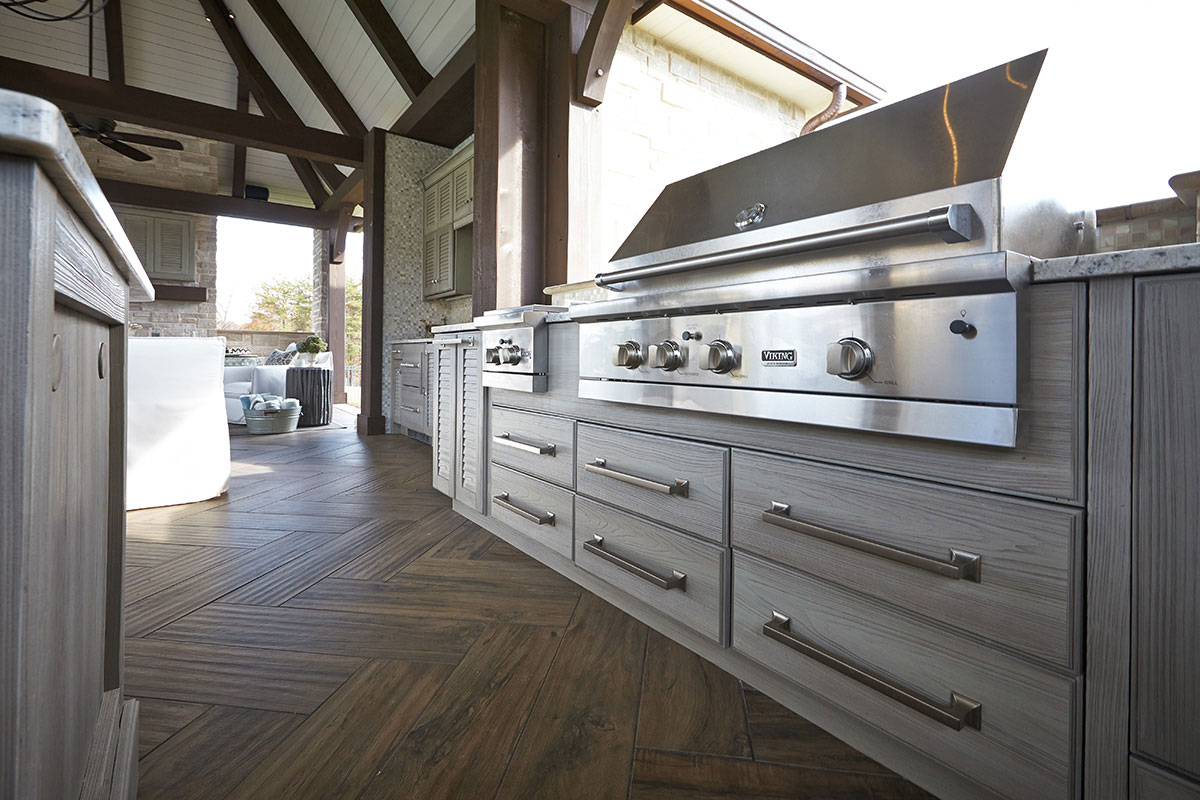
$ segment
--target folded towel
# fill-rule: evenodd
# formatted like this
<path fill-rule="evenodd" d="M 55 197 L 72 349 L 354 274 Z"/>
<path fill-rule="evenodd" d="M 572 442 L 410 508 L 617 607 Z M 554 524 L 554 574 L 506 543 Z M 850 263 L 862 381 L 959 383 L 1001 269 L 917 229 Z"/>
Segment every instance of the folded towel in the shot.
<path fill-rule="evenodd" d="M 300 407 L 299 400 L 294 398 L 287 398 L 282 401 L 281 407 L 285 409 L 295 409 Z"/>
<path fill-rule="evenodd" d="M 262 396 L 257 394 L 253 395 L 248 394 L 240 396 L 240 400 L 243 411 L 253 408 L 255 403 L 262 400 Z"/>
<path fill-rule="evenodd" d="M 258 410 L 279 410 L 281 407 L 281 401 L 277 400 L 266 400 L 254 407 Z"/>

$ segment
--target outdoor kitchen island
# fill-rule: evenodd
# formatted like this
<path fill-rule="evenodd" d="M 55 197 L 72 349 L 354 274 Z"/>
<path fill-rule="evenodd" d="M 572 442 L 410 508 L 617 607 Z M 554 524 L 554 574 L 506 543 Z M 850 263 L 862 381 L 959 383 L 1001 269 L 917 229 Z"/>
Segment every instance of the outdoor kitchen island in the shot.
<path fill-rule="evenodd" d="M 1200 555 L 1194 475 L 1200 470 L 1200 364 L 1188 345 L 1200 335 L 1200 244 L 1096 254 L 1097 212 L 1070 212 L 1050 201 L 1022 205 L 1000 180 L 1011 142 L 991 133 L 1015 130 L 1041 61 L 1037 54 L 841 124 L 836 138 L 816 133 L 669 185 L 596 280 L 609 297 L 562 310 L 530 306 L 477 318 L 475 329 L 434 330 L 439 359 L 434 441 L 435 485 L 455 499 L 455 510 L 941 798 L 1200 798 L 1199 596 L 1190 587 Z M 824 164 L 846 165 L 852 179 L 816 188 L 798 178 Z M 960 147 L 931 148 L 943 119 L 956 120 Z M 517 330 L 488 333 L 496 317 L 513 319 Z"/>

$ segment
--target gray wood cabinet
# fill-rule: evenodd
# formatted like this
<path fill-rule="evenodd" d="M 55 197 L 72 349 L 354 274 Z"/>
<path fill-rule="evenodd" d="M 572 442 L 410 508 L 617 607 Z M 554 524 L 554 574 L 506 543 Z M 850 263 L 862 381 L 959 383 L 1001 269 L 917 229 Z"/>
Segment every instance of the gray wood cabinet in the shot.
<path fill-rule="evenodd" d="M 474 168 L 473 144 L 468 144 L 423 179 L 423 276 L 424 296 L 429 299 L 471 294 L 472 233 Z"/>
<path fill-rule="evenodd" d="M 435 488 L 481 514 L 485 508 L 485 445 L 486 418 L 483 403 L 481 338 L 477 330 L 437 335 L 433 344 L 434 350 L 435 378 L 432 439 L 433 483 Z"/>
<path fill-rule="evenodd" d="M 429 436 L 431 431 L 433 415 L 430 394 L 435 381 L 434 358 L 434 349 L 431 343 L 415 341 L 392 344 L 392 354 L 391 371 L 392 369 L 390 420 L 392 424 L 408 432 Z"/>
<path fill-rule="evenodd" d="M 0 797 L 33 800 L 84 797 L 132 799 L 136 791 L 137 702 L 122 699 L 123 581 L 125 528 L 125 368 L 127 308 L 132 286 L 150 299 L 150 284 L 55 107 L 32 98 L 0 91 L 0 277 L 0 336 L 9 346 L 5 378 L 0 383 L 0 573 Z"/>
<path fill-rule="evenodd" d="M 1200 274 L 1142 278 L 1135 282 L 1134 306 L 1133 551 L 1132 667 L 1131 741 L 1133 750 L 1200 781 L 1200 590 L 1196 579 L 1200 569 L 1200 395 L 1200 362 L 1191 348 L 1200 340 Z"/>
<path fill-rule="evenodd" d="M 117 217 L 126 233 L 133 248 L 151 279 L 184 282 L 195 282 L 195 227 L 193 219 L 185 215 L 131 208 L 123 208 L 117 211 Z"/>

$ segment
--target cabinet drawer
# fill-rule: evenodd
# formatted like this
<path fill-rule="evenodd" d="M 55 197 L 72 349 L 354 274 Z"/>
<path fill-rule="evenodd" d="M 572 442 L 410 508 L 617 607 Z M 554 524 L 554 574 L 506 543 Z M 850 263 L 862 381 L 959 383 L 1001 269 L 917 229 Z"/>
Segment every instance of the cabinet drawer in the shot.
<path fill-rule="evenodd" d="M 1137 758 L 1130 758 L 1130 800 L 1200 800 L 1200 785 L 1185 779 Z"/>
<path fill-rule="evenodd" d="M 635 512 L 718 542 L 725 542 L 727 449 L 585 424 L 578 427 L 577 484 L 579 493 L 598 499 L 624 510 Z"/>
<path fill-rule="evenodd" d="M 789 679 L 1007 797 L 1022 800 L 1071 797 L 1074 783 L 1076 743 L 1073 709 L 1077 702 L 1077 680 L 1054 674 L 849 591 L 791 569 L 735 550 L 733 554 L 733 647 Z M 929 703 L 924 713 L 899 698 L 906 693 L 913 704 Z M 978 719 L 973 722 L 965 707 L 978 703 Z M 948 724 L 950 716 L 964 718 L 960 730 Z M 847 666 L 837 669 L 824 659 L 835 659 Z M 857 680 L 842 670 L 859 669 Z M 962 708 L 953 708 L 952 698 L 957 698 Z"/>
<path fill-rule="evenodd" d="M 574 487 L 575 437 L 574 420 L 492 406 L 491 412 L 491 430 L 490 456 L 492 462 L 505 465 L 569 488 Z"/>
<path fill-rule="evenodd" d="M 393 410 L 393 418 L 394 422 L 412 430 L 425 431 L 427 427 L 427 413 L 426 406 L 429 399 L 421 393 L 420 389 L 402 384 L 394 395 L 395 406 Z"/>
<path fill-rule="evenodd" d="M 574 497 L 571 492 L 496 464 L 490 466 L 490 515 L 498 521 L 569 558 L 572 554 L 573 541 Z"/>
<path fill-rule="evenodd" d="M 607 507 L 581 497 L 575 497 L 575 562 L 581 567 L 720 644 L 727 642 L 725 613 L 728 561 L 727 550 Z"/>
<path fill-rule="evenodd" d="M 1077 666 L 1079 586 L 1076 576 L 1081 547 L 1082 511 L 933 485 L 796 460 L 735 450 L 733 454 L 732 545 L 738 549 L 754 552 L 1069 669 Z"/>

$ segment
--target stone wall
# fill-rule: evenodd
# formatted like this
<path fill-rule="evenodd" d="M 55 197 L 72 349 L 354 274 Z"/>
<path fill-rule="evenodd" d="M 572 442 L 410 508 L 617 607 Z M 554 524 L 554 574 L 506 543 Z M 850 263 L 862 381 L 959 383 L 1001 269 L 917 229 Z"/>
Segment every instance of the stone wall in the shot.
<path fill-rule="evenodd" d="M 423 298 L 422 250 L 423 246 L 423 189 L 420 180 L 451 155 L 451 150 L 398 136 L 388 136 L 386 148 L 384 257 L 385 262 L 383 340 L 385 345 L 396 340 L 428 337 L 431 325 L 471 321 L 471 297 L 428 301 Z M 383 374 L 383 414 L 390 417 L 391 373 L 389 359 L 385 354 Z"/>
<path fill-rule="evenodd" d="M 313 229 L 312 274 L 313 291 L 312 314 L 312 324 L 315 332 L 325 341 L 329 342 L 329 335 L 327 323 L 328 313 L 328 295 L 327 288 L 329 272 L 328 253 L 325 230 Z"/>
<path fill-rule="evenodd" d="M 142 133 L 176 139 L 183 144 L 185 150 L 179 151 L 137 145 L 153 157 L 145 163 L 133 161 L 90 139 L 79 137 L 75 138 L 89 165 L 98 177 L 207 193 L 218 192 L 218 162 L 211 142 L 190 137 L 123 123 L 118 126 L 119 132 Z M 131 335 L 190 336 L 195 330 L 206 336 L 217 329 L 216 276 L 216 217 L 195 214 L 189 215 L 195 222 L 195 254 L 196 282 L 163 281 L 172 284 L 203 287 L 208 290 L 206 302 L 163 301 L 130 303 Z"/>
<path fill-rule="evenodd" d="M 285 350 L 290 343 L 298 343 L 314 333 L 310 331 L 267 331 L 240 329 L 214 329 L 210 335 L 226 337 L 226 347 L 245 347 L 250 349 L 253 355 L 264 356 L 269 355 L 274 349 Z"/>
<path fill-rule="evenodd" d="M 796 137 L 806 120 L 806 110 L 692 54 L 680 51 L 627 24 L 616 51 L 603 104 L 597 109 L 601 156 L 598 226 L 590 259 L 569 264 L 568 282 L 590 280 L 605 264 L 660 192 L 669 183 Z"/>

